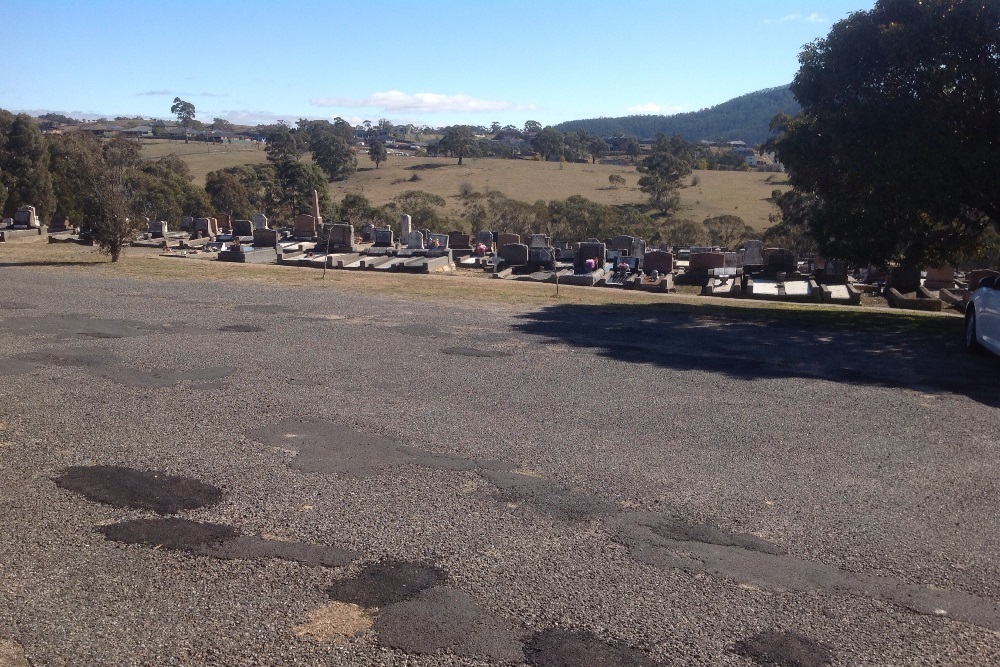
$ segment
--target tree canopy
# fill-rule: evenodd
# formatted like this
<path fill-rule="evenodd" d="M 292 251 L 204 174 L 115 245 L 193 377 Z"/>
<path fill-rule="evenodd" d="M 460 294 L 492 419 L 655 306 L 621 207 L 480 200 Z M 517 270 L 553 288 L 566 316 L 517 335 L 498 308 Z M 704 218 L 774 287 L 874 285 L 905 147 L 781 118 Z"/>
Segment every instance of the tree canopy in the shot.
<path fill-rule="evenodd" d="M 803 110 L 797 117 L 777 116 L 773 125 L 784 133 L 773 143 L 797 190 L 814 196 L 811 211 L 804 218 L 822 253 L 858 262 L 898 262 L 913 266 L 940 263 L 957 255 L 988 226 L 1000 223 L 1000 71 L 1000 3 L 968 0 L 879 0 L 871 11 L 857 12 L 834 26 L 827 37 L 807 45 L 799 57 L 801 66 L 791 87 Z"/>
<path fill-rule="evenodd" d="M 650 154 L 641 161 L 637 169 L 643 175 L 638 182 L 640 189 L 650 197 L 650 204 L 665 213 L 671 213 L 679 201 L 678 189 L 682 179 L 691 173 L 694 157 L 692 146 L 678 135 L 670 137 L 659 133 Z"/>

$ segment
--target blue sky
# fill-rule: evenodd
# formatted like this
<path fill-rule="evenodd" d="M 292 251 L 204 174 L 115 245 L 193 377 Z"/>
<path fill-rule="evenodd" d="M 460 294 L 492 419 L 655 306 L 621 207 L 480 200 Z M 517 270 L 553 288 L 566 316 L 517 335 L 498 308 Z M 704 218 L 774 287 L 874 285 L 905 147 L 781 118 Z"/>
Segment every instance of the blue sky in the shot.
<path fill-rule="evenodd" d="M 374 0 L 362 3 L 308 1 L 216 0 L 159 2 L 100 0 L 0 0 L 6 39 L 0 62 L 0 108 L 27 112 L 54 111 L 77 116 L 135 116 L 167 118 L 174 96 L 195 104 L 198 119 L 209 122 L 216 117 L 247 124 L 285 119 L 342 117 L 354 123 L 382 118 L 433 126 L 500 123 L 522 126 L 528 118 L 547 125 L 580 118 L 695 111 L 749 92 L 789 83 L 798 69 L 797 56 L 803 44 L 827 35 L 832 25 L 854 11 L 871 9 L 875 0 L 498 0 L 491 2 L 448 0 Z"/>

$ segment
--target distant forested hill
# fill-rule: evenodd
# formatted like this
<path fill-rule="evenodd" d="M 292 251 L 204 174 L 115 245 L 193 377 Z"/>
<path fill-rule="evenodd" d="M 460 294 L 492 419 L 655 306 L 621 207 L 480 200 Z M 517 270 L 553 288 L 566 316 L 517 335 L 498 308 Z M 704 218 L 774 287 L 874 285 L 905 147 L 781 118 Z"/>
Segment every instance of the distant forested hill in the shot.
<path fill-rule="evenodd" d="M 801 110 L 787 85 L 744 95 L 704 110 L 667 116 L 661 115 L 639 115 L 614 118 L 603 118 L 569 121 L 554 126 L 561 132 L 584 130 L 605 137 L 620 133 L 644 139 L 653 138 L 658 131 L 670 135 L 677 133 L 690 141 L 702 140 L 721 141 L 743 140 L 751 145 L 762 143 L 770 137 L 769 123 L 775 114 L 782 112 L 793 115 Z"/>

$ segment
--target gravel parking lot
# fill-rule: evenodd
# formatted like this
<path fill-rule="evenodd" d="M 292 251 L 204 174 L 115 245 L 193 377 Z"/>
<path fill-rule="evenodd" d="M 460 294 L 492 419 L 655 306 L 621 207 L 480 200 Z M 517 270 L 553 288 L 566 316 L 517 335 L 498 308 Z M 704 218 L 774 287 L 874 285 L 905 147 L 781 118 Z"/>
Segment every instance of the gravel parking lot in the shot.
<path fill-rule="evenodd" d="M 0 666 L 15 665 L 706 665 L 991 665 L 1000 657 L 1000 387 L 1000 360 L 961 351 L 961 320 L 877 314 L 824 315 L 648 306 L 536 306 L 408 299 L 349 290 L 97 277 L 79 270 L 0 267 L 5 289 L 0 299 L 0 518 Z"/>

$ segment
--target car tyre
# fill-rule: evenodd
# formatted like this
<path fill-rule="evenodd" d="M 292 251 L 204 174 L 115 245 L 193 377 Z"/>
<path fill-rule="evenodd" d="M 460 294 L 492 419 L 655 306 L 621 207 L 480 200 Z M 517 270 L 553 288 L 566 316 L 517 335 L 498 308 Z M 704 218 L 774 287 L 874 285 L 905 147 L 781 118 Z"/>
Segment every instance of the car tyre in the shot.
<path fill-rule="evenodd" d="M 970 307 L 965 317 L 964 336 L 965 348 L 968 353 L 980 353 L 983 349 L 977 339 L 976 332 L 976 317 L 975 310 Z"/>

